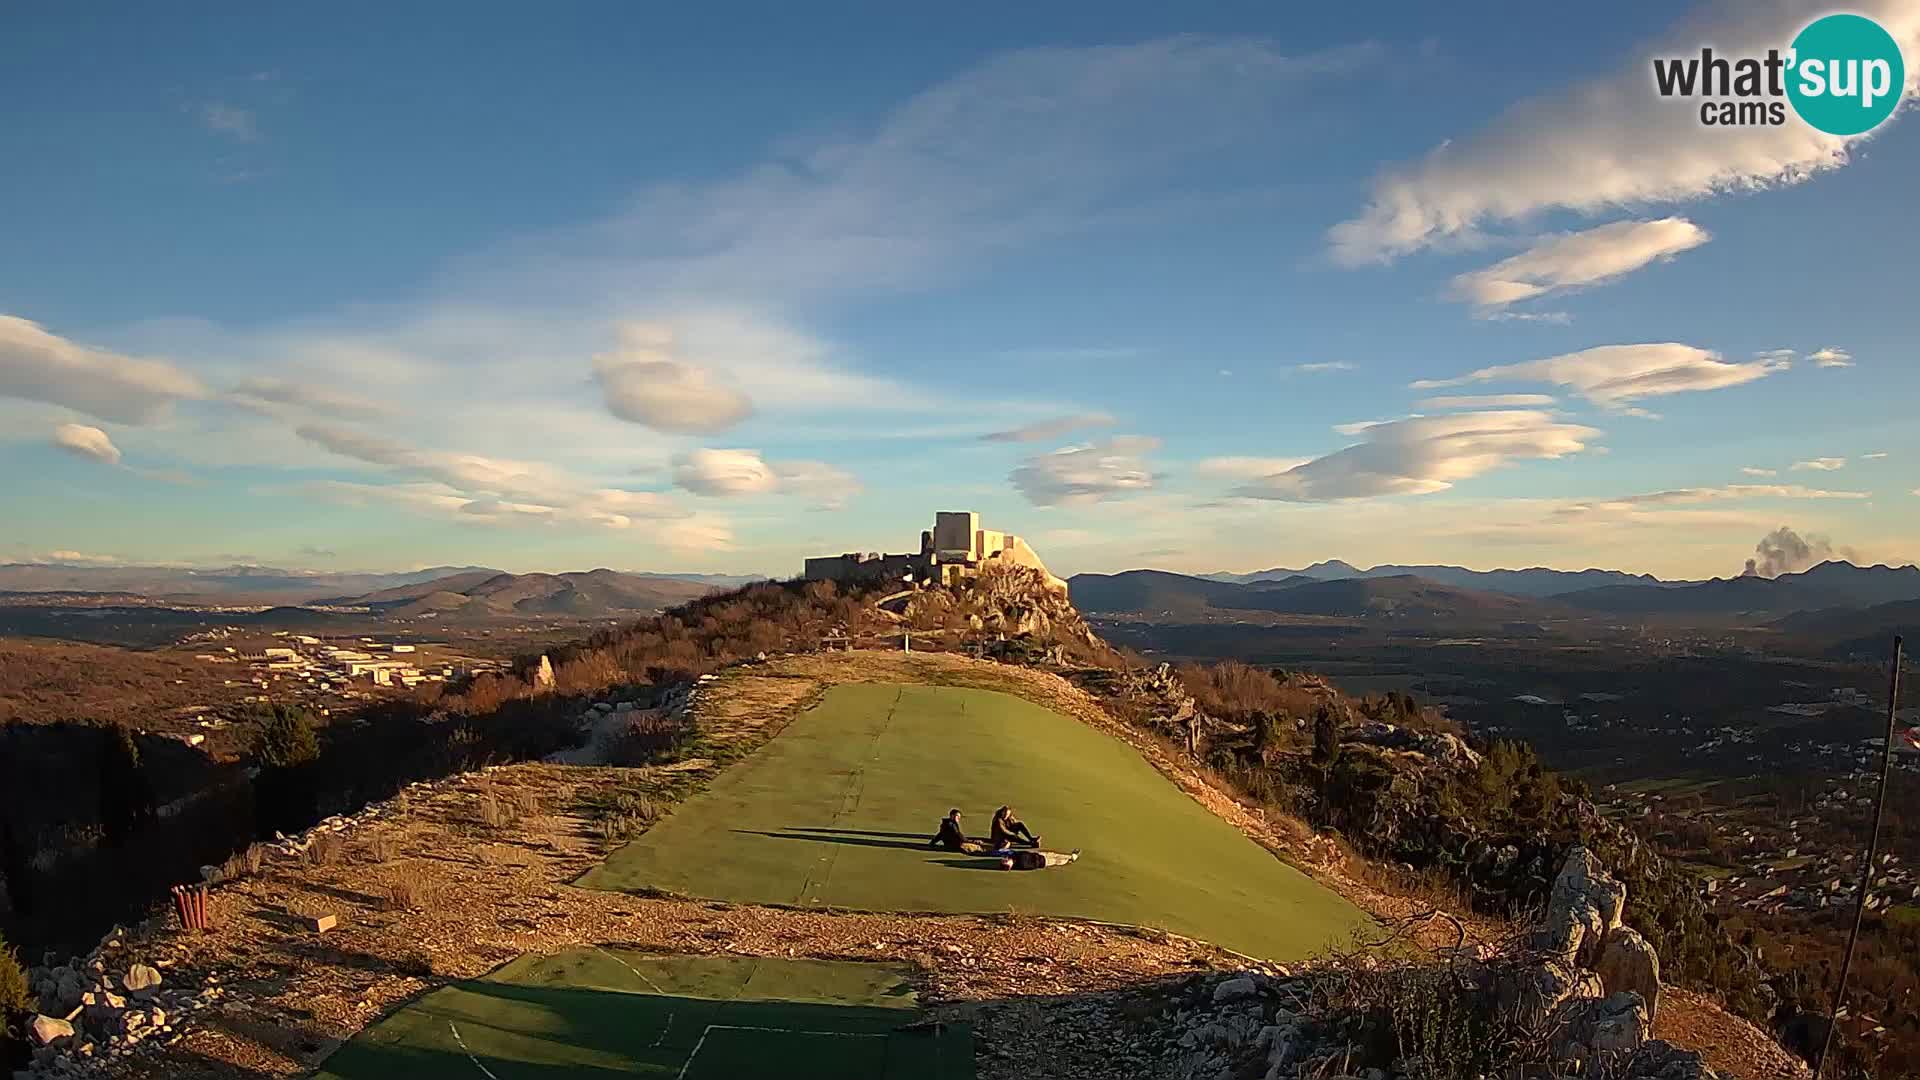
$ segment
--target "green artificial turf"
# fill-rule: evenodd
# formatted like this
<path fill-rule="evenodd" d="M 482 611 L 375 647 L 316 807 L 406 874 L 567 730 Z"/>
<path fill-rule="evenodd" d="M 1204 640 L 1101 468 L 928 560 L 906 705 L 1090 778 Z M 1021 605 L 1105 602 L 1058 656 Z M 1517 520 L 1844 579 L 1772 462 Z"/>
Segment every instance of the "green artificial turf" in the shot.
<path fill-rule="evenodd" d="M 741 957 L 667 956 L 586 949 L 513 961 L 487 976 L 434 990 L 363 1032 L 329 1058 L 314 1080 L 543 1080 L 645 1076 L 693 1080 L 751 1077 L 809 1080 L 972 1080 L 971 1031 L 963 1024 L 932 1030 L 912 1028 L 919 1014 L 903 966 Z"/>
<path fill-rule="evenodd" d="M 1295 960 L 1350 942 L 1368 918 L 1354 906 L 1287 865 L 1185 795 L 1117 739 L 1017 697 L 986 691 L 942 687 L 859 684 L 838 686 L 770 743 L 580 879 L 580 885 L 611 890 L 661 890 L 712 899 L 868 910 L 1049 914 L 1160 927 L 1271 960 Z M 962 808 L 968 834 L 985 838 L 994 808 L 1012 803 L 1051 850 L 1084 849 L 1079 863 L 1041 871 L 1003 872 L 996 861 L 929 849 L 925 844 L 950 805 Z"/>

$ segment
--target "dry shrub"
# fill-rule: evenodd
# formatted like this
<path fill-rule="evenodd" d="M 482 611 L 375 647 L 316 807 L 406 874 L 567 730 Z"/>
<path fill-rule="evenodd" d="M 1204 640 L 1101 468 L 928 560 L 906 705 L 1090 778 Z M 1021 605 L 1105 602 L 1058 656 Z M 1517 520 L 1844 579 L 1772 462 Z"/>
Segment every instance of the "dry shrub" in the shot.
<path fill-rule="evenodd" d="M 409 910 L 430 909 L 433 905 L 433 891 L 429 883 L 417 873 L 416 868 L 402 867 L 388 880 L 384 899 L 389 910 Z"/>
<path fill-rule="evenodd" d="M 540 797 L 536 791 L 522 788 L 513 791 L 509 796 L 510 804 L 518 817 L 527 818 L 540 816 L 542 809 Z"/>
<path fill-rule="evenodd" d="M 395 854 L 393 840 L 387 833 L 380 833 L 367 838 L 361 848 L 361 854 L 364 861 L 377 865 L 391 862 Z"/>
<path fill-rule="evenodd" d="M 610 764 L 631 767 L 655 762 L 678 745 L 689 729 L 684 718 L 668 716 L 654 709 L 632 712 L 624 727 L 612 741 L 608 755 Z"/>
<path fill-rule="evenodd" d="M 322 833 L 312 837 L 302 855 L 302 864 L 307 867 L 323 867 L 335 865 L 342 861 L 346 847 L 345 841 L 338 834 Z"/>
<path fill-rule="evenodd" d="M 265 847 L 257 843 L 253 843 L 229 856 L 221 865 L 221 880 L 233 880 L 258 875 L 265 861 Z"/>
<path fill-rule="evenodd" d="M 490 828 L 504 828 L 512 825 L 519 819 L 515 804 L 498 796 L 490 786 L 481 790 L 477 812 L 478 821 Z"/>

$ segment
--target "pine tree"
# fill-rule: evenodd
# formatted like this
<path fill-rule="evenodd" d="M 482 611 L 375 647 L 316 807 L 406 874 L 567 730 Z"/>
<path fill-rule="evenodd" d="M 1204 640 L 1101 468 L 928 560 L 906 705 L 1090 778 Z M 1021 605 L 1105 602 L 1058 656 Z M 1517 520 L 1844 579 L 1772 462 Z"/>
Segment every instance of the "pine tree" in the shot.
<path fill-rule="evenodd" d="M 104 731 L 98 763 L 99 816 L 107 845 L 118 847 L 143 825 L 153 820 L 156 812 L 156 801 L 152 785 L 142 767 L 138 745 L 129 727 L 124 724 L 115 724 Z"/>

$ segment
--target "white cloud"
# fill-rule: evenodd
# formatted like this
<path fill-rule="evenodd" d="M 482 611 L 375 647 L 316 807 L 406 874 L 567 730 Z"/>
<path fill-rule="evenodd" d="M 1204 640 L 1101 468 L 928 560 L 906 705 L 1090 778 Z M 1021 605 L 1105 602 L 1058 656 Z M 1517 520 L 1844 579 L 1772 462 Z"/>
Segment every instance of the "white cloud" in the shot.
<path fill-rule="evenodd" d="M 1696 100 L 1659 97 L 1652 84 L 1652 58 L 1697 56 L 1704 43 L 1726 56 L 1764 54 L 1769 47 L 1783 49 L 1819 9 L 1788 0 L 1722 0 L 1657 40 L 1637 48 L 1610 74 L 1520 102 L 1473 134 L 1443 143 L 1418 161 L 1391 169 L 1375 181 L 1370 199 L 1358 216 L 1329 230 L 1332 255 L 1347 265 L 1376 262 L 1469 237 L 1487 226 L 1521 221 L 1551 209 L 1593 213 L 1610 209 L 1691 200 L 1725 192 L 1797 183 L 1846 164 L 1862 136 L 1840 137 L 1820 133 L 1790 113 L 1786 125 L 1703 129 Z M 1860 0 L 1849 9 L 1880 22 L 1910 57 L 1920 55 L 1920 6 L 1909 0 Z M 1920 64 L 1908 64 L 1909 86 L 1920 76 Z"/>
<path fill-rule="evenodd" d="M 118 556 L 83 552 L 72 550 L 55 550 L 46 556 L 45 561 L 50 563 L 89 566 L 106 566 L 123 565 L 126 561 Z"/>
<path fill-rule="evenodd" d="M 1861 455 L 1862 460 L 1879 460 L 1887 458 L 1890 455 L 1886 452 L 1877 452 L 1865 453 Z"/>
<path fill-rule="evenodd" d="M 259 133 L 255 114 L 250 110 L 220 102 L 210 102 L 200 107 L 199 116 L 202 123 L 209 131 L 235 139 L 241 142 L 252 142 L 258 138 Z"/>
<path fill-rule="evenodd" d="M 50 333 L 34 322 L 11 316 L 0 316 L 0 395 L 58 405 L 113 422 L 142 425 L 161 418 L 175 401 L 205 397 L 206 390 L 197 378 L 167 361 L 136 358 L 81 346 Z"/>
<path fill-rule="evenodd" d="M 653 530 L 652 539 L 667 549 L 685 554 L 699 554 L 730 551 L 735 547 L 734 535 L 730 526 L 723 518 L 707 515 L 695 515 L 686 518 L 664 522 Z"/>
<path fill-rule="evenodd" d="M 1754 477 L 1769 478 L 1777 476 L 1777 470 L 1768 468 L 1754 467 L 1749 466 L 1739 469 L 1743 474 Z"/>
<path fill-rule="evenodd" d="M 1308 374 L 1314 374 L 1351 371 L 1356 369 L 1356 365 L 1348 361 L 1330 361 L 1324 362 L 1301 363 L 1293 365 L 1291 370 Z"/>
<path fill-rule="evenodd" d="M 593 357 L 593 368 L 609 409 L 617 416 L 658 430 L 679 433 L 712 433 L 732 427 L 752 414 L 752 403 L 743 392 L 714 382 L 704 369 L 673 359 L 673 332 L 661 327 L 632 324 L 621 327 L 622 349 Z"/>
<path fill-rule="evenodd" d="M 1826 347 L 1809 354 L 1808 358 L 1817 366 L 1823 368 L 1843 368 L 1855 366 L 1850 352 L 1830 347 Z"/>
<path fill-rule="evenodd" d="M 394 410 L 390 406 L 342 391 L 273 377 L 252 377 L 237 383 L 226 395 L 226 400 L 236 405 L 269 415 L 274 415 L 276 406 L 343 418 L 371 418 L 391 415 Z"/>
<path fill-rule="evenodd" d="M 1244 456 L 1227 456 L 1204 459 L 1196 465 L 1195 472 L 1202 476 L 1235 480 L 1249 480 L 1286 472 L 1312 460 L 1304 457 L 1282 458 Z"/>
<path fill-rule="evenodd" d="M 745 449 L 697 449 L 675 457 L 672 476 L 677 486 L 694 493 L 708 496 L 731 497 L 772 492 L 778 484 L 778 478 L 773 468 L 763 461 L 758 451 Z"/>
<path fill-rule="evenodd" d="M 1512 410 L 1411 418 L 1374 424 L 1363 429 L 1365 441 L 1286 471 L 1240 486 L 1234 494 L 1257 499 L 1314 502 L 1388 495 L 1431 494 L 1516 460 L 1560 458 L 1581 451 L 1602 433 L 1592 428 L 1561 422 L 1545 411 Z"/>
<path fill-rule="evenodd" d="M 982 441 L 1007 442 L 1023 442 L 1048 441 L 1085 427 L 1110 426 L 1116 422 L 1114 417 L 1103 413 L 1084 413 L 1058 417 L 1029 424 L 1021 427 L 993 432 L 982 436 Z"/>
<path fill-rule="evenodd" d="M 822 461 L 804 460 L 767 462 L 756 449 L 702 449 L 677 455 L 671 465 L 674 484 L 694 494 L 713 497 L 735 497 L 779 493 L 803 497 L 822 509 L 842 509 L 848 500 L 862 490 L 854 475 Z"/>
<path fill-rule="evenodd" d="M 1440 410 L 1508 408 L 1513 407 L 1550 407 L 1557 404 L 1557 399 L 1551 395 L 1537 394 L 1501 394 L 1491 395 L 1437 396 L 1424 399 L 1416 403 L 1416 408 Z"/>
<path fill-rule="evenodd" d="M 1822 457 L 1795 462 L 1791 467 L 1793 471 L 1837 471 L 1844 468 L 1847 463 L 1847 459 L 1843 457 Z"/>
<path fill-rule="evenodd" d="M 825 462 L 810 460 L 789 460 L 774 463 L 781 492 L 805 499 L 816 508 L 827 510 L 843 510 L 848 502 L 863 490 L 859 481 L 853 474 Z"/>
<path fill-rule="evenodd" d="M 1518 302 L 1603 283 L 1706 243 L 1710 238 L 1706 230 L 1679 216 L 1653 220 L 1616 222 L 1583 231 L 1544 238 L 1525 251 L 1481 270 L 1461 274 L 1451 279 L 1452 296 L 1476 306 L 1484 314 L 1492 314 Z"/>
<path fill-rule="evenodd" d="M 1026 458 L 1009 476 L 1015 487 L 1034 505 L 1049 506 L 1082 504 L 1131 495 L 1153 489 L 1156 478 L 1144 455 L 1159 447 L 1158 439 L 1139 436 L 1121 436 L 1089 445 L 1066 448 Z"/>
<path fill-rule="evenodd" d="M 546 464 L 455 452 L 418 449 L 367 431 L 312 423 L 295 428 L 298 435 L 332 452 L 444 484 L 467 494 L 536 501 L 565 490 L 571 484 L 558 469 Z"/>
<path fill-rule="evenodd" d="M 1701 487 L 1674 489 L 1594 501 L 1572 503 L 1555 512 L 1563 515 L 1615 510 L 1644 506 L 1693 505 L 1714 502 L 1754 499 L 1825 500 L 1863 500 L 1871 497 L 1870 493 L 1809 488 L 1798 485 L 1759 485 L 1737 484 L 1718 487 Z"/>
<path fill-rule="evenodd" d="M 1742 363 L 1727 363 L 1710 351 L 1676 343 L 1603 346 L 1535 361 L 1484 368 L 1456 378 L 1412 382 L 1413 389 L 1438 389 L 1492 381 L 1546 382 L 1568 387 L 1596 404 L 1606 407 L 1620 407 L 1645 398 L 1683 392 L 1712 390 L 1744 384 L 1784 369 L 1785 362 L 1765 359 Z"/>
<path fill-rule="evenodd" d="M 117 465 L 121 462 L 121 453 L 104 431 L 96 427 L 71 423 L 58 425 L 52 436 L 53 445 L 81 457 L 104 464 Z"/>

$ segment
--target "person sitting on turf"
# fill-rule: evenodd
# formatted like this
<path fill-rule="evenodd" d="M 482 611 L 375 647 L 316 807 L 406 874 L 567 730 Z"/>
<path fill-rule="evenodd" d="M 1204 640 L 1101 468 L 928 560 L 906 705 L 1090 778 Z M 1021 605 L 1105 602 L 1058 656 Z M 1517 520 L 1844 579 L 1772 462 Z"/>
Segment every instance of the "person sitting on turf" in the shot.
<path fill-rule="evenodd" d="M 977 854 L 988 850 L 985 845 L 967 838 L 960 825 L 961 811 L 954 807 L 941 822 L 937 833 L 928 843 L 927 847 L 943 847 L 951 851 L 972 854 Z"/>
<path fill-rule="evenodd" d="M 1009 806 L 1002 806 L 994 814 L 991 825 L 990 846 L 996 850 L 1015 847 L 1040 847 L 1040 837 L 1034 834 L 1017 816 L 1013 808 Z"/>
<path fill-rule="evenodd" d="M 1064 854 L 1033 849 L 1015 849 L 1005 851 L 1001 854 L 1000 867 L 1006 870 L 1035 870 L 1070 864 L 1078 859 L 1080 855 L 1079 849 L 1075 849 L 1070 853 Z"/>

